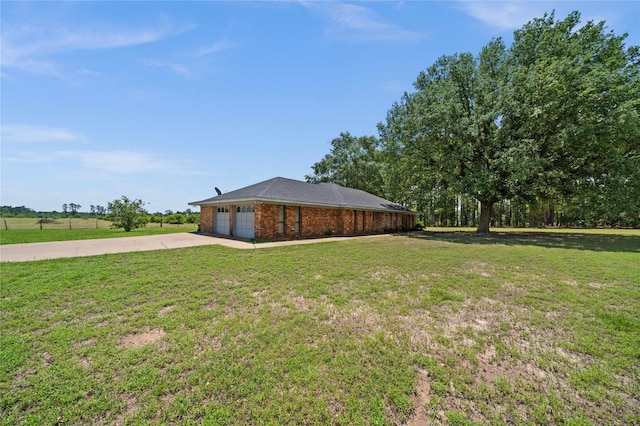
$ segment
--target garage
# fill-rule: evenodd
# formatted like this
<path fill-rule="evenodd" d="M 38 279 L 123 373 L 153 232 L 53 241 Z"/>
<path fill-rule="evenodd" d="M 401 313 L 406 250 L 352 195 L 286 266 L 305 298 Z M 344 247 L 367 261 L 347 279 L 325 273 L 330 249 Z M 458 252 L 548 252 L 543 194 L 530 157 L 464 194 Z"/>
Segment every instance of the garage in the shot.
<path fill-rule="evenodd" d="M 241 238 L 247 238 L 249 239 L 254 238 L 254 208 L 251 204 L 246 206 L 236 206 L 234 213 L 234 236 Z"/>
<path fill-rule="evenodd" d="M 214 233 L 222 235 L 230 235 L 229 223 L 230 223 L 229 219 L 230 215 L 228 207 L 217 207 L 215 212 L 214 227 Z"/>

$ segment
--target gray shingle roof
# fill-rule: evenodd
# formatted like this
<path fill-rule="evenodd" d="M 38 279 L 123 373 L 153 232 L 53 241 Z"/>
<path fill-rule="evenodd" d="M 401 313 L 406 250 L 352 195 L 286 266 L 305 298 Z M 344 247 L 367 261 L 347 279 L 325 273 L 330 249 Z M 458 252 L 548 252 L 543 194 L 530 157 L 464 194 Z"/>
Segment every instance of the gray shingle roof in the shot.
<path fill-rule="evenodd" d="M 207 205 L 240 203 L 258 201 L 277 203 L 320 206 L 324 207 L 358 209 L 365 210 L 402 212 L 412 212 L 410 209 L 363 191 L 328 183 L 314 184 L 280 177 L 276 177 L 271 179 L 204 200 L 188 203 L 192 205 Z"/>

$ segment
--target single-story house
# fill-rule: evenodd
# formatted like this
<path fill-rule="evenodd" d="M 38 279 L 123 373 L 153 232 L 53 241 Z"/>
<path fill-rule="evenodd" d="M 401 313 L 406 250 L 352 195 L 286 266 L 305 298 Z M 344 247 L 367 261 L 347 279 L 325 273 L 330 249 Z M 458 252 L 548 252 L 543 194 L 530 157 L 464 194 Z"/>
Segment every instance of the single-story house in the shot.
<path fill-rule="evenodd" d="M 405 207 L 363 191 L 328 183 L 314 184 L 280 177 L 276 177 L 256 184 L 189 204 L 200 207 L 200 228 L 203 233 L 246 239 L 288 239 L 321 237 L 329 235 L 343 236 L 382 233 L 386 231 L 405 230 L 415 227 L 417 213 Z"/>

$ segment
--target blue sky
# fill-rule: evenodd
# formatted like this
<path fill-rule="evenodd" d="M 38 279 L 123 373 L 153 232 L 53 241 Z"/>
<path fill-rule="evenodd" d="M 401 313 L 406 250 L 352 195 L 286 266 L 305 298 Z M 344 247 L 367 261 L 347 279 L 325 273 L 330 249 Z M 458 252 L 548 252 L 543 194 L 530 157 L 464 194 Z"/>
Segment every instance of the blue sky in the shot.
<path fill-rule="evenodd" d="M 188 203 L 215 195 L 214 186 L 225 192 L 277 176 L 302 180 L 329 150 L 331 140 L 346 130 L 357 136 L 377 135 L 376 126 L 422 71 L 443 54 L 476 52 L 494 37 L 503 37 L 509 45 L 514 31 L 528 21 L 555 9 L 557 18 L 564 18 L 571 10 L 580 10 L 583 20 L 605 21 L 616 34 L 629 33 L 627 45 L 640 45 L 640 1 L 483 2 L 305 2 L 1 2 L 1 205 L 27 206 L 37 210 L 61 210 L 62 203 L 77 203 L 87 212 L 90 205 L 104 205 L 122 195 L 143 199 L 149 212 L 188 209 Z"/>

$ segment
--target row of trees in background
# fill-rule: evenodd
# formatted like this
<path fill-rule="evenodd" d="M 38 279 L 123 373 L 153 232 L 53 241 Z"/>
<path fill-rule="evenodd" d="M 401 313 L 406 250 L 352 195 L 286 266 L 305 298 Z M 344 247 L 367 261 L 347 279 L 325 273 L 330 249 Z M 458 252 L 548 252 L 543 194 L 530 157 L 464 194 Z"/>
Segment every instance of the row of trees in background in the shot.
<path fill-rule="evenodd" d="M 70 210 L 67 204 L 67 212 L 59 212 L 55 211 L 47 212 L 39 212 L 24 206 L 0 206 L 0 216 L 6 218 L 16 217 L 17 218 L 36 218 L 40 219 L 44 218 L 52 220 L 66 218 L 93 218 L 107 220 L 112 220 L 114 216 L 114 212 L 111 207 L 95 206 L 91 205 L 91 212 L 79 212 L 80 205 L 74 204 L 75 211 Z M 143 209 L 141 212 L 145 219 L 145 223 L 161 223 L 174 224 L 199 223 L 199 213 L 188 209 L 181 212 L 179 211 L 166 210 L 164 213 L 160 212 L 150 213 Z"/>
<path fill-rule="evenodd" d="M 70 203 L 68 204 L 64 203 L 62 206 L 62 210 L 63 214 L 67 215 L 76 216 L 79 210 L 82 206 L 78 204 L 74 203 Z"/>
<path fill-rule="evenodd" d="M 557 227 L 640 227 L 640 207 L 636 200 L 615 200 L 608 202 L 602 200 L 613 195 L 608 191 L 602 191 L 607 194 L 583 197 L 574 196 L 564 200 L 549 201 L 540 199 L 528 200 L 518 198 L 502 200 L 494 204 L 490 221 L 490 227 L 540 227 L 544 226 Z M 428 195 L 422 202 L 420 222 L 426 226 L 451 226 L 478 227 L 481 205 L 474 197 L 438 193 Z"/>
<path fill-rule="evenodd" d="M 103 216 L 107 214 L 107 209 L 102 206 L 90 205 L 90 212 L 80 212 L 81 205 L 74 203 L 63 203 L 61 212 L 54 211 L 50 212 L 46 212 L 48 215 L 58 217 L 82 217 L 91 216 L 89 217 Z M 0 214 L 5 217 L 39 217 L 42 212 L 37 212 L 33 209 L 22 206 L 15 207 L 11 206 L 1 206 Z"/>
<path fill-rule="evenodd" d="M 331 152 L 312 166 L 313 174 L 306 177 L 309 182 L 329 182 L 360 189 L 406 205 L 420 212 L 426 225 L 450 225 L 477 226 L 479 232 L 488 232 L 491 226 L 640 226 L 640 50 L 637 46 L 625 47 L 624 38 L 605 31 L 604 22 L 580 24 L 580 14 L 574 11 L 565 20 L 556 20 L 554 14 L 533 20 L 515 32 L 512 45 L 507 48 L 501 39 L 492 40 L 477 56 L 467 53 L 443 56 L 417 77 L 414 93 L 407 93 L 389 110 L 385 123 L 378 124 L 379 136 L 356 137 L 344 132 L 332 142 Z"/>

